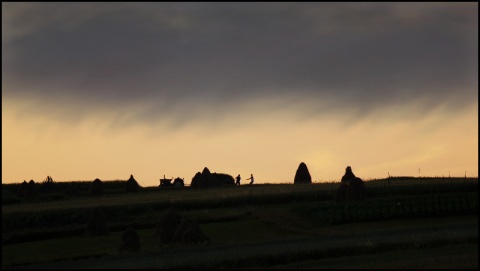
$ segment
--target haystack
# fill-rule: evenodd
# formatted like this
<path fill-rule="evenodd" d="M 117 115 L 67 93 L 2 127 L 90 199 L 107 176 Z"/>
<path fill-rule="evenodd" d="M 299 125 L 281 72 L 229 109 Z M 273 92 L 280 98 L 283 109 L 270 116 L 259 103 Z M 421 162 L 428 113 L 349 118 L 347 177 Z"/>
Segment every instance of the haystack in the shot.
<path fill-rule="evenodd" d="M 211 244 L 210 240 L 203 232 L 196 221 L 192 220 L 182 217 L 182 220 L 180 224 L 177 228 L 173 236 L 172 243 L 190 244 L 202 244 L 207 245 Z"/>
<path fill-rule="evenodd" d="M 172 243 L 173 237 L 174 234 L 179 225 L 180 225 L 182 218 L 181 214 L 175 209 L 174 208 L 170 208 L 167 212 L 165 216 L 159 220 L 158 225 L 157 223 L 156 235 L 159 239 L 161 244 L 168 244 Z"/>
<path fill-rule="evenodd" d="M 305 163 L 303 162 L 301 162 L 296 172 L 294 179 L 294 184 L 311 184 L 312 182 L 311 176 L 307 167 Z"/>
<path fill-rule="evenodd" d="M 120 254 L 121 253 L 132 252 L 136 252 L 140 251 L 141 244 L 140 242 L 140 238 L 138 234 L 133 228 L 134 227 L 130 227 L 122 234 L 121 243 L 119 249 Z"/>
<path fill-rule="evenodd" d="M 103 195 L 103 182 L 99 179 L 97 178 L 92 182 L 91 187 L 91 191 L 92 195 Z"/>
<path fill-rule="evenodd" d="M 207 245 L 210 244 L 210 239 L 205 235 L 196 222 L 185 217 L 173 208 L 170 208 L 167 212 L 165 216 L 158 222 L 156 234 L 158 237 L 161 244 L 203 244 Z"/>
<path fill-rule="evenodd" d="M 349 185 L 348 188 L 348 199 L 350 200 L 357 201 L 365 199 L 366 195 L 366 192 L 365 185 L 362 179 L 355 177 L 355 178 L 351 180 Z"/>
<path fill-rule="evenodd" d="M 340 186 L 337 191 L 336 200 L 339 201 L 343 201 L 348 200 L 353 201 L 357 201 L 365 199 L 366 193 L 365 185 L 362 179 L 356 177 L 352 170 L 350 166 L 348 166 L 345 173 L 342 178 Z"/>
<path fill-rule="evenodd" d="M 87 235 L 94 236 L 99 236 L 106 235 L 109 233 L 109 229 L 103 211 L 100 207 L 95 207 L 92 211 L 86 225 L 86 231 Z"/>
<path fill-rule="evenodd" d="M 132 174 L 129 179 L 127 181 L 125 186 L 125 190 L 127 193 L 130 192 L 136 192 L 138 191 L 140 187 L 137 182 L 134 178 Z"/>
<path fill-rule="evenodd" d="M 233 177 L 231 175 L 223 173 L 211 173 L 209 169 L 206 166 L 201 173 L 199 172 L 198 171 L 192 179 L 192 181 L 190 185 L 190 187 L 195 188 L 202 188 L 215 187 L 225 185 L 235 185 L 235 181 Z"/>

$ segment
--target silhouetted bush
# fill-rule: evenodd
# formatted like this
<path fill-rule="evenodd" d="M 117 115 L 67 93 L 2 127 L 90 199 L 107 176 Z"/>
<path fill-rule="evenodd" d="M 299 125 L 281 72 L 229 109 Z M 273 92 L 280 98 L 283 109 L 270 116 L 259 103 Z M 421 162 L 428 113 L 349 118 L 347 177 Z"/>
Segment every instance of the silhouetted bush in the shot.
<path fill-rule="evenodd" d="M 307 167 L 305 163 L 303 162 L 301 162 L 298 167 L 294 178 L 294 184 L 304 184 L 306 183 L 311 184 L 312 182 L 311 176 Z"/>
<path fill-rule="evenodd" d="M 95 207 L 92 211 L 89 218 L 88 219 L 86 227 L 86 231 L 87 235 L 94 236 L 98 236 L 107 235 L 109 232 L 108 226 L 106 220 L 106 219 L 102 210 L 100 207 Z"/>

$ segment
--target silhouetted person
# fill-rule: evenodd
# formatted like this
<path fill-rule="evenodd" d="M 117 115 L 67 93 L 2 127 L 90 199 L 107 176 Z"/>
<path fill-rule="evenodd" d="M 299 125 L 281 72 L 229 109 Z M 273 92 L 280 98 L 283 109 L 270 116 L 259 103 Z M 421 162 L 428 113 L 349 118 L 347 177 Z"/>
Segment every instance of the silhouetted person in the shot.
<path fill-rule="evenodd" d="M 254 177 L 252 173 L 251 176 L 251 177 L 246 180 L 251 180 L 250 185 L 253 184 L 254 180 Z"/>
<path fill-rule="evenodd" d="M 241 178 L 239 173 L 238 176 L 236 178 L 236 185 L 240 185 L 240 182 Z"/>

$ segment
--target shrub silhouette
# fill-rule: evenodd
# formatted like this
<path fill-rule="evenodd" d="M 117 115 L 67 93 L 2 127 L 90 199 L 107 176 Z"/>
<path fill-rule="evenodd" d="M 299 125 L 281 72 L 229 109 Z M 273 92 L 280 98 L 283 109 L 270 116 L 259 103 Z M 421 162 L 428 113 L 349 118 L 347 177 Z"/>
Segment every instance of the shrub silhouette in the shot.
<path fill-rule="evenodd" d="M 107 235 L 109 232 L 108 226 L 106 220 L 106 219 L 102 210 L 100 207 L 95 207 L 92 211 L 88 219 L 86 227 L 86 231 L 87 235 L 94 236 L 98 236 Z"/>
<path fill-rule="evenodd" d="M 92 195 L 103 195 L 103 182 L 99 179 L 97 178 L 92 182 L 91 187 L 91 191 Z"/>
<path fill-rule="evenodd" d="M 132 174 L 129 179 L 127 181 L 125 186 L 125 190 L 127 193 L 130 192 L 137 192 L 139 190 L 139 186 L 137 182 L 134 178 Z"/>
<path fill-rule="evenodd" d="M 120 254 L 121 253 L 132 252 L 136 252 L 140 251 L 141 244 L 140 242 L 140 238 L 137 232 L 131 226 L 122 234 L 121 243 L 119 249 Z"/>
<path fill-rule="evenodd" d="M 303 162 L 301 162 L 298 167 L 294 178 L 294 184 L 302 184 L 307 183 L 311 184 L 312 183 L 311 176 L 305 163 Z"/>

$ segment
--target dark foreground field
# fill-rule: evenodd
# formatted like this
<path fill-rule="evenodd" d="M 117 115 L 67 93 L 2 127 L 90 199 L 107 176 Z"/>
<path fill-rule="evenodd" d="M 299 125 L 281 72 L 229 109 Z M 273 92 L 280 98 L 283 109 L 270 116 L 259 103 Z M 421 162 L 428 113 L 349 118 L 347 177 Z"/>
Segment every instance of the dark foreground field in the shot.
<path fill-rule="evenodd" d="M 358 202 L 335 202 L 335 196 L 339 183 L 313 184 L 309 185 L 273 184 L 195 190 L 188 187 L 178 189 L 144 188 L 136 193 L 127 194 L 116 188 L 97 198 L 82 190 L 72 195 L 57 191 L 48 195 L 29 199 L 3 200 L 10 196 L 15 187 L 2 185 L 2 268 L 234 268 L 469 268 L 478 268 L 478 179 L 392 178 L 365 182 L 368 199 Z M 201 229 L 211 239 L 211 245 L 161 245 L 155 233 L 158 223 L 172 206 L 183 215 L 198 222 Z M 84 231 L 91 209 L 101 207 L 108 223 L 109 234 L 101 236 L 88 236 Z M 139 235 L 141 244 L 140 252 L 120 253 L 121 236 L 131 225 Z"/>

